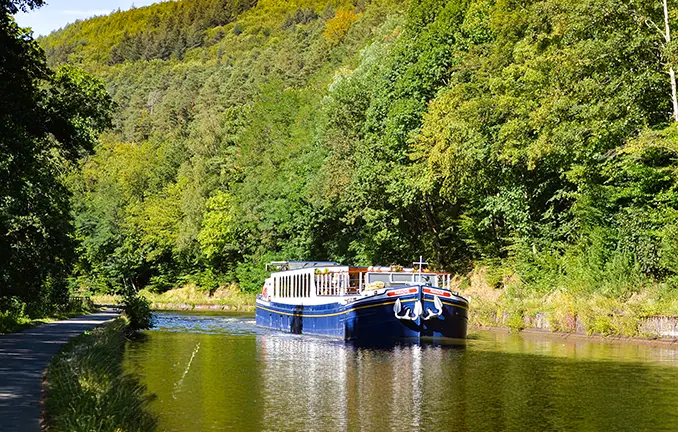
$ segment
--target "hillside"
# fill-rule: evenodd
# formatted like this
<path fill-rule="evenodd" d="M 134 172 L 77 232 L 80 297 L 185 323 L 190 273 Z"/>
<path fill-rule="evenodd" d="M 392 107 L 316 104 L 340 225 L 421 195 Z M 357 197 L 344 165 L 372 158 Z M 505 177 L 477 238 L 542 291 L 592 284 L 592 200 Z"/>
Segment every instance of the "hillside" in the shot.
<path fill-rule="evenodd" d="M 547 0 L 522 2 L 473 0 L 438 0 L 330 2 L 318 0 L 272 1 L 183 0 L 122 12 L 77 23 L 40 40 L 52 65 L 70 61 L 103 78 L 117 106 L 113 128 L 71 181 L 80 259 L 77 271 L 82 284 L 105 290 L 123 283 L 163 290 L 191 280 L 208 289 L 235 280 L 246 290 L 256 290 L 262 278 L 263 262 L 272 259 L 332 259 L 355 264 L 404 263 L 423 253 L 435 267 L 463 273 L 486 266 L 486 285 L 505 288 L 519 298 L 527 293 L 593 294 L 624 299 L 649 290 L 657 301 L 675 297 L 678 280 L 677 165 L 678 147 L 671 119 L 670 83 L 666 72 L 674 57 L 652 24 L 663 20 L 659 2 Z"/>
<path fill-rule="evenodd" d="M 40 40 L 53 66 L 67 59 L 104 78 L 118 108 L 114 117 L 114 130 L 104 136 L 95 156 L 87 160 L 78 178 L 74 178 L 77 234 L 82 241 L 80 272 L 89 282 L 103 287 L 120 283 L 121 276 L 138 287 L 150 283 L 160 289 L 193 279 L 210 288 L 233 279 L 236 268 L 239 280 L 250 275 L 249 264 L 258 269 L 263 254 L 327 255 L 313 225 L 304 226 L 309 214 L 310 173 L 319 172 L 328 151 L 311 137 L 322 118 L 321 106 L 329 85 L 343 72 L 348 73 L 361 59 L 360 51 L 375 41 L 386 46 L 394 43 L 402 23 L 402 6 L 388 1 L 360 6 L 318 1 L 296 2 L 262 1 L 253 7 L 222 0 L 216 9 L 232 11 L 214 27 L 190 11 L 206 2 L 163 3 L 77 23 Z M 134 39 L 139 52 L 152 52 L 156 46 L 184 40 L 188 27 L 198 29 L 192 49 L 181 42 L 170 56 L 154 55 L 141 59 L 135 55 L 121 62 L 113 59 Z M 177 16 L 187 17 L 184 25 L 177 26 Z M 249 276 L 258 284 L 259 272 Z M 176 27 L 176 32 L 161 30 Z"/>

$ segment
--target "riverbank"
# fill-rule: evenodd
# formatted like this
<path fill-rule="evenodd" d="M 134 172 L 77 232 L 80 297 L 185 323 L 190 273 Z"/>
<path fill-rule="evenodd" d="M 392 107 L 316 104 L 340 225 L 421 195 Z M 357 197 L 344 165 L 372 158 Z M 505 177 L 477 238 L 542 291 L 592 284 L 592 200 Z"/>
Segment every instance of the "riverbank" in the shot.
<path fill-rule="evenodd" d="M 645 339 L 678 339 L 678 299 L 664 294 L 659 287 L 644 287 L 627 298 L 614 298 L 595 294 L 575 293 L 564 291 L 555 291 L 545 294 L 523 289 L 510 282 L 501 284 L 496 288 L 489 284 L 484 269 L 478 269 L 465 278 L 457 278 L 455 289 L 470 300 L 470 325 L 479 328 L 503 327 L 516 331 L 532 329 L 557 333 Z"/>
<path fill-rule="evenodd" d="M 498 284 L 490 282 L 486 268 L 479 268 L 465 276 L 456 276 L 452 288 L 471 300 L 469 324 L 477 328 L 504 328 L 516 331 L 531 329 L 556 333 L 644 339 L 678 339 L 678 299 L 663 294 L 658 288 L 646 287 L 628 298 L 613 298 L 595 294 L 577 294 L 565 291 L 558 291 L 542 294 L 519 287 L 515 282 L 510 280 Z M 242 293 L 235 287 L 222 287 L 211 294 L 193 285 L 188 285 L 181 288 L 173 289 L 160 294 L 141 289 L 140 294 L 150 301 L 154 310 L 198 311 L 254 311 L 256 294 Z M 93 303 L 111 305 L 120 304 L 120 296 L 92 296 Z"/>
<path fill-rule="evenodd" d="M 124 373 L 122 365 L 125 342 L 125 329 L 127 324 L 125 318 L 118 318 L 110 323 L 75 338 L 52 360 L 45 376 L 43 392 L 44 398 L 44 422 L 50 431 L 66 431 L 83 430 L 103 432 L 108 431 L 151 431 L 155 429 L 155 418 L 146 411 L 146 407 L 151 398 L 147 393 L 146 388 L 134 377 Z"/>
<path fill-rule="evenodd" d="M 49 315 L 38 317 L 33 317 L 29 316 L 25 313 L 26 305 L 20 302 L 4 311 L 0 311 L 0 334 L 20 332 L 29 328 L 58 321 L 64 320 L 88 313 L 94 310 L 93 304 L 89 298 L 81 297 L 74 297 L 65 305 L 59 310 L 55 310 Z"/>
<path fill-rule="evenodd" d="M 140 291 L 139 295 L 147 299 L 151 304 L 151 308 L 155 310 L 175 310 L 179 311 L 194 310 L 235 311 L 243 312 L 254 311 L 256 294 L 240 292 L 236 287 L 220 287 L 212 293 L 199 289 L 196 285 L 191 284 L 183 287 L 169 290 L 163 293 L 154 293 L 145 289 Z M 95 304 L 118 305 L 122 300 L 121 296 L 103 295 L 95 295 L 90 298 Z"/>

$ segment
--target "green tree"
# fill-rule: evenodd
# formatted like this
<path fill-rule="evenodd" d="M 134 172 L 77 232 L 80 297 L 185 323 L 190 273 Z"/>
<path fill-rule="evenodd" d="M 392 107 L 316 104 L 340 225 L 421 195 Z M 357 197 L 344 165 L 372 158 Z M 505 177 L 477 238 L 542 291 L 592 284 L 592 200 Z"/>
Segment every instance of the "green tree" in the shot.
<path fill-rule="evenodd" d="M 92 150 L 99 133 L 111 124 L 112 102 L 100 81 L 76 68 L 64 65 L 55 72 L 47 68 L 43 51 L 26 30 L 19 28 L 10 15 L 20 9 L 32 8 L 42 5 L 40 1 L 3 2 L 0 18 L 0 97 L 3 101 L 0 111 L 0 259 L 3 263 L 0 269 L 0 297 L 16 296 L 31 304 L 33 313 L 45 312 L 56 303 L 63 303 L 68 297 L 65 282 L 72 265 L 73 249 L 69 194 L 64 182 L 64 175 L 79 157 Z"/>

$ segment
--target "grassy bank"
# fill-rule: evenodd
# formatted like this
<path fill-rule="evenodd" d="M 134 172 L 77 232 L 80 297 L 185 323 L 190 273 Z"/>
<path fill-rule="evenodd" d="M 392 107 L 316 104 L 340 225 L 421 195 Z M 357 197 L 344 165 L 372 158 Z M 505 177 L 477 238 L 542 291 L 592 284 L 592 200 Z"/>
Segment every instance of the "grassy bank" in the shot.
<path fill-rule="evenodd" d="M 633 337 L 657 337 L 646 325 L 647 319 L 658 316 L 673 317 L 678 316 L 678 298 L 672 295 L 667 295 L 666 289 L 660 285 L 650 285 L 639 287 L 637 291 L 625 296 L 605 296 L 600 294 L 562 290 L 553 290 L 547 293 L 533 290 L 521 282 L 510 277 L 498 282 L 486 267 L 480 267 L 465 277 L 457 277 L 456 288 L 465 296 L 471 299 L 470 324 L 481 327 L 506 327 L 516 330 L 528 328 L 539 328 L 557 332 L 564 332 Z"/>
<path fill-rule="evenodd" d="M 92 303 L 87 299 L 78 297 L 72 299 L 66 304 L 59 307 L 44 316 L 30 316 L 26 311 L 26 305 L 20 302 L 10 305 L 5 305 L 4 310 L 0 310 L 0 334 L 16 332 L 24 330 L 31 327 L 69 318 L 91 312 L 93 308 Z"/>
<path fill-rule="evenodd" d="M 155 429 L 155 419 L 145 409 L 151 398 L 136 378 L 124 373 L 122 366 L 125 341 L 124 333 L 126 322 L 124 318 L 119 318 L 111 323 L 75 338 L 53 359 L 47 371 L 45 389 L 45 418 L 49 431 L 151 431 Z"/>
<path fill-rule="evenodd" d="M 150 301 L 153 309 L 170 310 L 213 309 L 217 310 L 248 311 L 254 310 L 255 300 L 256 295 L 251 293 L 243 293 L 234 286 L 219 288 L 213 292 L 199 289 L 196 285 L 190 284 L 180 288 L 173 289 L 162 293 L 155 293 L 145 289 L 140 291 L 140 295 Z M 103 295 L 95 295 L 91 297 L 95 304 L 120 304 L 121 296 Z"/>

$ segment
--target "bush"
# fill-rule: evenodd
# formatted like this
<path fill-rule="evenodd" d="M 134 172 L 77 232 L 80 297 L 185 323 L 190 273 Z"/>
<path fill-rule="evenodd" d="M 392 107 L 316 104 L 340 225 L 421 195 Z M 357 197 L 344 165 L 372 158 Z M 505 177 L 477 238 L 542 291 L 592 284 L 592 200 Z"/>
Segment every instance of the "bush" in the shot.
<path fill-rule="evenodd" d="M 160 293 L 164 292 L 173 288 L 177 285 L 176 277 L 174 275 L 162 272 L 164 273 L 151 277 L 149 283 L 147 287 L 148 290 L 154 293 Z"/>
<path fill-rule="evenodd" d="M 11 317 L 17 318 L 21 317 L 25 315 L 26 305 L 19 297 L 13 296 L 8 297 L 4 297 L 0 298 L 0 313 L 4 314 Z"/>
<path fill-rule="evenodd" d="M 150 302 L 146 299 L 140 296 L 135 292 L 127 292 L 123 299 L 123 310 L 129 321 L 128 328 L 127 326 L 128 335 L 131 335 L 137 331 L 151 328 L 153 324 L 152 319 L 152 314 L 150 306 Z"/>
<path fill-rule="evenodd" d="M 241 290 L 246 293 L 256 293 L 261 291 L 264 279 L 270 275 L 266 272 L 265 267 L 262 263 L 272 261 L 271 255 L 266 255 L 257 261 L 254 257 L 244 257 L 246 258 L 244 262 L 238 264 L 235 271 L 236 277 L 239 283 Z"/>
<path fill-rule="evenodd" d="M 207 268 L 198 275 L 196 282 L 199 288 L 203 291 L 207 291 L 210 295 L 214 293 L 219 287 L 226 284 L 227 282 L 222 275 L 214 272 L 211 268 Z"/>
<path fill-rule="evenodd" d="M 26 304 L 17 297 L 11 296 L 0 298 L 0 333 L 6 333 L 18 330 L 22 324 L 29 321 L 29 319 L 26 315 Z"/>

